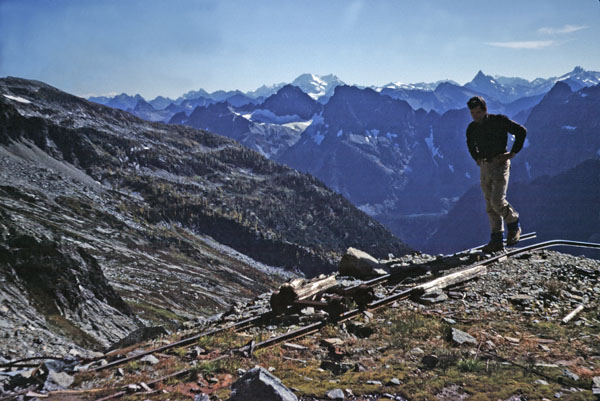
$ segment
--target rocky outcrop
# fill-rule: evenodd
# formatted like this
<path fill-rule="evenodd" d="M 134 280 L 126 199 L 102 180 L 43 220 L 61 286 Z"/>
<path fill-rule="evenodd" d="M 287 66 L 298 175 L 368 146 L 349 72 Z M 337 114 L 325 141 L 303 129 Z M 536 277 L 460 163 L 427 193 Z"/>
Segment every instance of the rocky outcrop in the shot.
<path fill-rule="evenodd" d="M 386 272 L 383 268 L 385 265 L 381 263 L 370 255 L 360 250 L 351 247 L 346 252 L 340 261 L 339 272 L 340 275 L 351 276 L 361 278 L 369 277 L 386 274 Z"/>
<path fill-rule="evenodd" d="M 4 219 L 2 224 L 4 241 L 0 245 L 0 279 L 4 282 L 0 294 L 3 312 L 0 318 L 0 336 L 4 337 L 2 350 L 6 356 L 19 355 L 25 350 L 32 351 L 39 346 L 66 354 L 71 349 L 78 355 L 89 349 L 99 350 L 123 336 L 140 323 L 135 317 L 131 309 L 110 285 L 94 257 L 84 248 L 75 244 L 50 238 L 38 238 L 12 225 L 11 219 Z M 26 345 L 22 349 L 19 344 Z"/>
<path fill-rule="evenodd" d="M 248 372 L 232 385 L 232 394 L 228 401 L 246 401 L 250 400 L 273 401 L 297 401 L 298 399 L 294 393 L 282 384 L 280 380 L 271 374 L 265 369 L 261 367 L 256 367 Z"/>

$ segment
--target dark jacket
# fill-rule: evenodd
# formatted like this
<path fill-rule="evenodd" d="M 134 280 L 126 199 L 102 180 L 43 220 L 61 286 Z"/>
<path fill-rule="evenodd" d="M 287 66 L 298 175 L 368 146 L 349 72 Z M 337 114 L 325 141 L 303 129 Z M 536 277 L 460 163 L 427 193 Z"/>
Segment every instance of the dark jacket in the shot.
<path fill-rule="evenodd" d="M 526 135 L 526 129 L 519 124 L 509 119 L 507 116 L 499 114 L 487 114 L 481 123 L 471 122 L 468 127 L 466 132 L 468 149 L 475 162 L 479 159 L 490 159 L 496 156 L 507 152 L 508 132 L 515 136 L 515 141 L 512 147 L 511 152 L 516 154 L 522 149 Z"/>

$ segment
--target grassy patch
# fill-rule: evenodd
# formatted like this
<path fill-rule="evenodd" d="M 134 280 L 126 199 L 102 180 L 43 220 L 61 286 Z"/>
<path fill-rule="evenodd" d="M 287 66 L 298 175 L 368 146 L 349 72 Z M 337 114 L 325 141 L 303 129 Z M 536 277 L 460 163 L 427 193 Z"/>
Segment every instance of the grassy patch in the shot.
<path fill-rule="evenodd" d="M 227 330 L 216 335 L 210 336 L 205 336 L 198 339 L 197 345 L 206 350 L 211 351 L 217 349 L 228 349 L 240 347 L 244 345 L 244 341 L 249 341 L 246 339 L 242 339 L 235 331 L 231 330 Z"/>
<path fill-rule="evenodd" d="M 180 323 L 186 320 L 186 319 L 167 309 L 162 308 L 143 302 L 128 302 L 135 315 L 145 320 L 149 321 L 158 326 L 163 326 L 169 329 L 176 329 Z"/>
<path fill-rule="evenodd" d="M 480 360 L 475 358 L 465 358 L 467 359 L 462 359 L 458 361 L 457 366 L 458 369 L 463 372 L 480 372 L 484 370 L 486 366 L 486 364 Z"/>
<path fill-rule="evenodd" d="M 197 365 L 193 370 L 193 372 L 199 375 L 214 375 L 218 373 L 226 373 L 235 374 L 242 365 L 240 360 L 233 358 L 224 358 L 219 360 L 203 362 Z"/>
<path fill-rule="evenodd" d="M 418 342 L 427 341 L 435 337 L 442 336 L 446 328 L 438 319 L 415 312 L 410 311 L 406 312 L 397 313 L 386 311 L 384 317 L 389 318 L 388 322 L 382 329 L 383 335 L 387 337 L 387 343 L 393 347 L 406 349 L 412 347 Z"/>
<path fill-rule="evenodd" d="M 97 349 L 101 348 L 101 344 L 97 340 L 75 325 L 63 316 L 58 314 L 46 315 L 47 322 L 55 329 L 74 341 L 77 345 L 88 348 Z"/>

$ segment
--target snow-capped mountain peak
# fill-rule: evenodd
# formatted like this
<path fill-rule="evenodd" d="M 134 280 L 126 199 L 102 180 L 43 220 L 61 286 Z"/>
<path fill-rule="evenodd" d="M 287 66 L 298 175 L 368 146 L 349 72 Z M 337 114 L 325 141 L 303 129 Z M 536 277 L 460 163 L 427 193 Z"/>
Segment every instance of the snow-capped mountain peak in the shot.
<path fill-rule="evenodd" d="M 380 92 L 385 89 L 392 90 L 414 90 L 433 91 L 442 83 L 450 83 L 458 86 L 458 83 L 450 80 L 440 80 L 435 82 L 429 82 L 409 83 L 407 84 L 400 81 L 391 82 L 381 87 L 371 87 L 374 91 Z"/>
<path fill-rule="evenodd" d="M 346 84 L 333 74 L 322 76 L 310 73 L 305 73 L 297 77 L 291 84 L 298 87 L 312 98 L 316 100 L 324 96 L 329 98 L 333 93 L 335 87 Z"/>
<path fill-rule="evenodd" d="M 576 66 L 572 71 L 561 76 L 557 78 L 557 81 L 567 81 L 572 86 L 576 86 L 572 89 L 579 89 L 585 86 L 592 86 L 596 85 L 600 83 L 600 72 L 592 71 L 588 71 L 584 70 L 581 66 Z"/>
<path fill-rule="evenodd" d="M 476 85 L 480 85 L 485 84 L 490 85 L 488 84 L 498 85 L 498 84 L 495 79 L 491 76 L 486 75 L 480 70 L 471 82 L 472 84 Z"/>

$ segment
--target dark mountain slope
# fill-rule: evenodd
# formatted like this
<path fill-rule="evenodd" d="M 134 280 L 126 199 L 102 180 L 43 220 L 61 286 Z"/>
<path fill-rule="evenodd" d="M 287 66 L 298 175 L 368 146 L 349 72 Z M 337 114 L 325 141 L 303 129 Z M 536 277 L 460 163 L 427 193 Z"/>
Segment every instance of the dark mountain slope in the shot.
<path fill-rule="evenodd" d="M 573 167 L 588 159 L 600 157 L 600 85 L 581 89 L 575 92 L 564 82 L 557 82 L 553 88 L 538 105 L 533 108 L 526 123 L 528 130 L 526 145 L 519 157 L 515 159 L 515 167 L 520 175 L 527 177 L 534 178 L 544 175 L 554 175 Z"/>
<path fill-rule="evenodd" d="M 287 85 L 277 91 L 277 93 L 267 98 L 258 108 L 270 110 L 276 115 L 280 116 L 293 115 L 298 115 L 301 119 L 306 120 L 310 119 L 314 114 L 318 114 L 322 110 L 322 105 L 313 99 L 299 88 L 292 85 Z"/>
<path fill-rule="evenodd" d="M 277 120 L 277 116 L 270 111 L 266 111 L 263 123 L 257 121 L 262 119 L 255 115 L 266 110 L 256 111 L 252 121 L 242 115 L 227 103 L 221 102 L 204 107 L 198 106 L 188 117 L 183 111 L 174 115 L 168 123 L 190 126 L 194 128 L 202 129 L 234 139 L 249 148 L 259 152 L 265 156 L 272 158 L 298 141 L 302 130 L 295 128 L 269 123 L 271 118 Z"/>
<path fill-rule="evenodd" d="M 334 95 L 326 105 L 321 119 L 316 119 L 310 127 L 304 132 L 300 141 L 284 153 L 278 160 L 297 169 L 314 174 L 332 188 L 350 199 L 357 205 L 383 202 L 384 198 L 394 197 L 396 193 L 405 187 L 408 178 L 402 175 L 410 159 L 410 155 L 415 142 L 422 133 L 417 131 L 417 118 L 415 113 L 406 102 L 383 96 L 370 89 L 362 90 L 347 86 L 340 86 L 335 89 Z"/>

